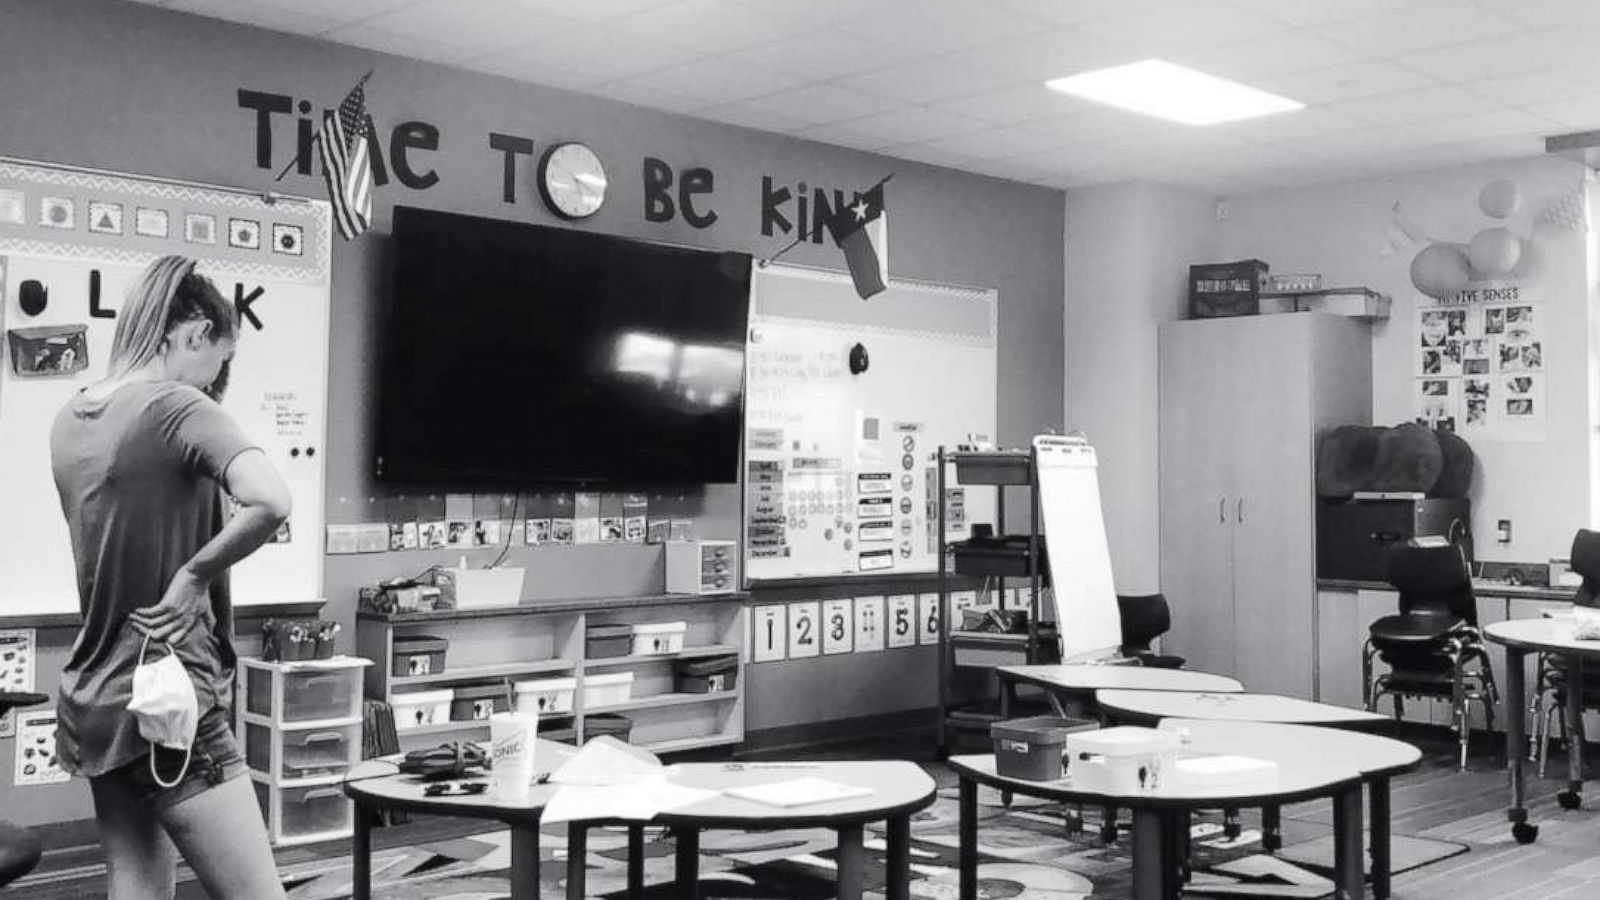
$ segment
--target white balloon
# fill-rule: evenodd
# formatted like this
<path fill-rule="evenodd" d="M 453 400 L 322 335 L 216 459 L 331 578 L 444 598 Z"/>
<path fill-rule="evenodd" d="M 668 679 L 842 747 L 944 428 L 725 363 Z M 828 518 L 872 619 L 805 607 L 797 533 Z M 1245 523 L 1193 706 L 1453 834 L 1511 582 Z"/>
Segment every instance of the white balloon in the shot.
<path fill-rule="evenodd" d="M 1493 277 L 1502 277 L 1510 275 L 1522 257 L 1521 240 L 1504 227 L 1492 227 L 1478 232 L 1469 243 L 1468 257 L 1474 270 L 1481 274 Z"/>
<path fill-rule="evenodd" d="M 1480 208 L 1485 214 L 1497 219 L 1504 219 L 1515 213 L 1520 206 L 1521 198 L 1516 186 L 1511 180 L 1501 179 L 1485 185 L 1480 192 L 1479 202 Z"/>

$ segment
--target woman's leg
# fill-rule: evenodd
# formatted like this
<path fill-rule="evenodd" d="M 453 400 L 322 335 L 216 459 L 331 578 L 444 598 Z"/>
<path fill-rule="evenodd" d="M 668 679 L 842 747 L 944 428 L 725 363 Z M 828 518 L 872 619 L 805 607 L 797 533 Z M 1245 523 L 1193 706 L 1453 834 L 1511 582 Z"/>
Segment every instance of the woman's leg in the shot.
<path fill-rule="evenodd" d="M 285 896 L 270 847 L 261 812 L 248 777 L 231 778 L 159 813 L 161 823 L 211 897 L 232 900 L 281 900 Z"/>
<path fill-rule="evenodd" d="M 177 851 L 155 815 L 132 787 L 114 775 L 90 781 L 108 873 L 107 900 L 172 900 L 176 887 Z"/>

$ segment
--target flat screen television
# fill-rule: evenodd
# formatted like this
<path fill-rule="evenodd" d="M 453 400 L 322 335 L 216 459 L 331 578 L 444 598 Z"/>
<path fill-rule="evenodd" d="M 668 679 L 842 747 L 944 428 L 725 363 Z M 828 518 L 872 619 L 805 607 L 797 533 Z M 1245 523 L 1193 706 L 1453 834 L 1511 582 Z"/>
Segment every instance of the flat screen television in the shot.
<path fill-rule="evenodd" d="M 750 256 L 660 245 L 601 234 L 397 206 L 394 212 L 392 286 L 383 315 L 375 469 L 380 482 L 513 487 L 561 484 L 640 486 L 734 482 L 738 474 L 751 262 Z"/>

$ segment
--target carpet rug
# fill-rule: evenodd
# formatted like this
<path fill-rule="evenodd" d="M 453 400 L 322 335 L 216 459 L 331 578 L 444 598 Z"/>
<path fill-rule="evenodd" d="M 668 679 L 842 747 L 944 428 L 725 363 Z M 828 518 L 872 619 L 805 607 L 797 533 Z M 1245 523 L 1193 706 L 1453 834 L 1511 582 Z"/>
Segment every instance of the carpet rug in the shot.
<path fill-rule="evenodd" d="M 1110 846 L 1100 839 L 1097 811 L 1087 810 L 1083 831 L 1069 833 L 1062 806 L 1017 798 L 1007 809 L 995 792 L 980 790 L 980 897 L 990 900 L 1122 900 L 1130 895 L 1131 845 L 1125 832 Z M 1248 827 L 1238 839 L 1226 840 L 1217 817 L 1200 817 L 1193 832 L 1195 875 L 1186 892 L 1199 896 L 1278 896 L 1314 898 L 1331 895 L 1332 834 L 1312 803 L 1301 818 L 1286 810 L 1284 822 L 1285 850 L 1275 857 L 1260 853 L 1259 833 Z M 728 900 L 828 900 L 833 897 L 835 835 L 828 830 L 796 830 L 765 833 L 706 831 L 701 840 L 701 895 Z M 503 831 L 382 851 L 373 858 L 373 897 L 386 900 L 503 900 L 508 896 L 509 836 Z M 957 808 L 953 778 L 939 768 L 930 768 L 942 782 L 938 801 L 913 819 L 911 896 L 924 900 L 954 900 L 957 894 Z M 350 860 L 336 856 L 283 867 L 289 900 L 344 900 L 350 896 Z M 625 894 L 625 832 L 598 829 L 590 833 L 586 883 L 591 897 L 621 900 Z M 655 829 L 646 833 L 646 900 L 665 900 L 672 896 L 673 842 L 668 833 Z M 1466 852 L 1467 844 L 1399 834 L 1394 840 L 1396 872 L 1417 868 Z M 542 896 L 565 897 L 565 840 L 555 829 L 542 842 Z M 868 890 L 882 893 L 885 845 L 881 829 L 867 829 Z"/>

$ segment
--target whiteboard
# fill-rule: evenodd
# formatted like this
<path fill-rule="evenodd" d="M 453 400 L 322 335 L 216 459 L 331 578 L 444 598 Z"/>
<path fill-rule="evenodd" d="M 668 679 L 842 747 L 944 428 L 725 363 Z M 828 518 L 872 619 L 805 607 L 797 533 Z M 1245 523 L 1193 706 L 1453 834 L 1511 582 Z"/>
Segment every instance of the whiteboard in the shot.
<path fill-rule="evenodd" d="M 936 458 L 939 445 L 953 447 L 975 434 L 993 440 L 997 412 L 996 292 L 897 280 L 869 301 L 859 299 L 847 274 L 771 264 L 754 272 L 747 366 L 744 453 L 744 541 L 747 577 L 752 581 L 849 575 L 926 573 L 937 570 Z M 962 512 L 948 521 L 950 540 L 967 537 L 972 523 L 993 521 L 994 489 L 951 486 L 953 507 Z M 867 369 L 851 372 L 851 349 L 859 343 L 866 351 Z"/>
<path fill-rule="evenodd" d="M 1033 440 L 1038 472 L 1041 510 L 1049 548 L 1048 560 L 1056 609 L 1055 622 L 1060 623 L 1061 659 L 1065 662 L 1100 659 L 1119 656 L 1123 637 L 1099 489 L 1097 455 L 1082 436 L 1039 435 Z"/>
<path fill-rule="evenodd" d="M 69 537 L 51 472 L 48 439 L 53 417 L 75 391 L 103 377 L 116 319 L 128 286 L 147 263 L 168 252 L 192 256 L 228 299 L 244 299 L 258 322 L 244 321 L 223 406 L 266 452 L 291 489 L 294 513 L 280 537 L 231 570 L 235 605 L 314 600 L 321 598 L 331 218 L 326 202 L 263 196 L 241 191 L 0 159 L 0 331 L 39 326 L 85 326 L 89 366 L 74 374 L 24 377 L 14 372 L 10 339 L 0 340 L 0 586 L 0 612 L 20 616 L 79 612 Z M 23 282 L 36 281 L 48 291 L 46 308 L 29 315 L 20 302 Z"/>

